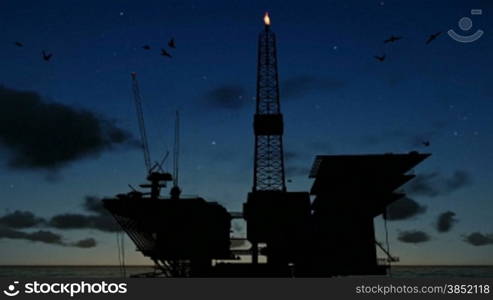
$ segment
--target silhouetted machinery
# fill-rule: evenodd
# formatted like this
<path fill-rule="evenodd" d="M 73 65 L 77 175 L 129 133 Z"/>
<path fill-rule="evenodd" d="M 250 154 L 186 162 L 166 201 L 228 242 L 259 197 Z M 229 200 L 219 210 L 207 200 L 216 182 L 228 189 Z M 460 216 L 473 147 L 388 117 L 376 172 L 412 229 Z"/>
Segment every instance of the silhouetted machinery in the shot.
<path fill-rule="evenodd" d="M 415 176 L 405 174 L 430 155 L 414 152 L 407 154 L 354 155 L 317 156 L 310 174 L 315 180 L 310 193 L 315 196 L 312 206 L 312 225 L 310 247 L 310 253 L 302 262 L 301 268 L 310 275 L 352 275 L 385 274 L 387 266 L 377 265 L 377 259 L 375 233 L 373 219 L 385 213 L 387 206 L 405 195 L 394 191 Z"/>
<path fill-rule="evenodd" d="M 164 276 L 175 277 L 211 276 L 211 267 L 212 259 L 233 259 L 230 249 L 230 235 L 231 217 L 225 208 L 216 203 L 206 201 L 200 197 L 168 198 L 153 198 L 132 192 L 113 199 L 104 199 L 104 205 L 113 215 L 118 223 L 131 239 L 144 256 L 150 257 Z"/>
<path fill-rule="evenodd" d="M 230 234 L 232 215 L 221 205 L 198 198 L 151 197 L 150 193 L 129 192 L 112 199 L 104 199 L 104 204 L 142 253 L 152 259 L 164 276 L 228 277 L 285 277 L 289 276 L 310 277 L 323 277 L 345 275 L 384 275 L 388 266 L 378 264 L 373 219 L 383 213 L 388 205 L 405 195 L 394 191 L 415 176 L 405 174 L 430 155 L 414 152 L 404 154 L 317 156 L 310 174 L 314 181 L 310 194 L 315 197 L 312 202 L 308 192 L 265 191 L 261 193 L 250 193 L 244 207 L 243 216 L 247 224 L 247 238 L 251 244 L 257 243 L 263 246 L 259 249 L 251 248 L 241 254 L 252 255 L 252 262 L 243 262 L 232 247 Z M 258 256 L 265 256 L 265 262 L 258 262 Z M 164 181 L 170 180 L 170 174 Z M 163 184 L 154 180 L 154 184 Z"/>
<path fill-rule="evenodd" d="M 126 194 L 119 194 L 116 198 L 103 200 L 104 207 L 111 212 L 117 222 L 132 240 L 142 254 L 152 259 L 157 269 L 162 275 L 172 277 L 207 276 L 211 274 L 212 259 L 231 259 L 230 240 L 231 216 L 225 208 L 214 202 L 208 202 L 199 197 L 182 197 L 178 182 L 179 123 L 179 114 L 176 114 L 173 175 L 163 171 L 161 167 L 164 161 L 151 167 L 151 163 L 142 107 L 142 99 L 136 73 L 131 73 L 134 98 L 145 164 L 148 174 L 147 179 L 150 183 L 139 186 L 151 190 L 145 193 L 134 190 Z M 167 186 L 167 182 L 173 181 L 173 185 L 167 198 L 161 197 L 161 189 Z"/>
<path fill-rule="evenodd" d="M 265 27 L 259 37 L 256 110 L 254 121 L 255 142 L 254 169 L 254 184 L 241 213 L 233 214 L 217 203 L 206 201 L 199 197 L 182 197 L 177 181 L 178 129 L 175 135 L 175 151 L 174 175 L 156 171 L 156 167 L 151 167 L 141 106 L 141 100 L 136 75 L 132 74 L 139 123 L 149 183 L 140 186 L 151 190 L 147 193 L 135 191 L 104 200 L 104 207 L 110 211 L 141 253 L 154 261 L 160 275 L 188 277 L 321 277 L 347 275 L 381 275 L 386 273 L 387 265 L 379 265 L 377 255 L 377 245 L 391 258 L 389 253 L 375 240 L 374 218 L 385 213 L 387 206 L 405 195 L 396 191 L 415 176 L 406 174 L 430 155 L 414 152 L 404 154 L 316 156 L 310 175 L 314 182 L 310 192 L 287 192 L 285 182 L 282 136 L 283 132 L 283 119 L 280 108 L 275 35 L 270 29 L 270 17 L 266 14 L 264 18 Z M 243 218 L 246 223 L 246 237 L 251 247 L 243 250 L 231 249 L 231 222 L 233 218 Z M 175 182 L 169 197 L 160 197 L 160 190 L 170 181 Z"/>

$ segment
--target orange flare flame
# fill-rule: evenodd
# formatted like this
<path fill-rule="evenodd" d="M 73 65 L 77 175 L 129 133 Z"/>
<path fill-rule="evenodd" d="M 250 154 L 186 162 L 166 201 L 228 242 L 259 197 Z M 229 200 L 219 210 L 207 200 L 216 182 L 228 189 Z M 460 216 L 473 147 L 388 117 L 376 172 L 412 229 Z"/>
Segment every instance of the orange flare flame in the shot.
<path fill-rule="evenodd" d="M 266 12 L 264 16 L 264 23 L 266 26 L 270 26 L 271 24 L 270 18 L 268 12 Z"/>

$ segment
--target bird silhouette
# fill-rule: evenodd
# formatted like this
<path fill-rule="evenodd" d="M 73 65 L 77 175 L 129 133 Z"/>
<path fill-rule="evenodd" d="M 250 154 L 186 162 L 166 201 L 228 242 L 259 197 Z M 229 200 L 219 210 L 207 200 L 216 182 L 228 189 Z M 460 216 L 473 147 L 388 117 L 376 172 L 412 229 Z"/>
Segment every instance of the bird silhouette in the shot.
<path fill-rule="evenodd" d="M 23 47 L 25 45 L 23 43 L 19 42 L 15 42 L 14 44 L 19 47 Z"/>
<path fill-rule="evenodd" d="M 431 145 L 430 141 L 423 141 L 422 143 L 425 147 L 429 147 Z"/>
<path fill-rule="evenodd" d="M 385 53 L 383 56 L 374 56 L 374 58 L 381 62 L 385 61 L 386 57 Z"/>
<path fill-rule="evenodd" d="M 148 45 L 145 45 L 141 47 L 145 50 L 149 50 L 152 48 Z"/>
<path fill-rule="evenodd" d="M 402 39 L 402 37 L 393 36 L 393 34 L 391 37 L 384 41 L 384 43 L 392 43 Z"/>
<path fill-rule="evenodd" d="M 168 45 L 169 47 L 174 49 L 176 48 L 176 44 L 174 38 L 171 38 L 168 43 Z"/>
<path fill-rule="evenodd" d="M 161 55 L 164 56 L 171 58 L 172 57 L 170 53 L 168 53 L 165 49 L 161 49 Z"/>
<path fill-rule="evenodd" d="M 431 34 L 428 38 L 426 42 L 426 44 L 430 44 L 433 41 L 439 36 L 443 33 L 442 32 L 438 32 L 434 34 Z"/>
<path fill-rule="evenodd" d="M 51 53 L 46 53 L 43 49 L 42 53 L 43 59 L 46 61 L 50 61 L 51 57 L 52 59 L 53 54 Z"/>

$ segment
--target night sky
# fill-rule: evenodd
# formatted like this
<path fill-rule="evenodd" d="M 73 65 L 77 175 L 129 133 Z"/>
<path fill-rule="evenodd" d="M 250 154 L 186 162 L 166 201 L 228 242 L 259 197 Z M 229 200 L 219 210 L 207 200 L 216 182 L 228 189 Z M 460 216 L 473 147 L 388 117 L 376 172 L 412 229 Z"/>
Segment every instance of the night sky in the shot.
<path fill-rule="evenodd" d="M 199 195 L 210 201 L 217 201 L 233 211 L 239 212 L 253 181 L 253 117 L 255 101 L 257 38 L 265 11 L 270 11 L 273 31 L 277 33 L 282 112 L 285 123 L 284 143 L 289 191 L 308 190 L 312 182 L 307 175 L 316 154 L 354 154 L 420 151 L 434 154 L 413 171 L 418 177 L 404 188 L 409 196 L 393 206 L 389 213 L 391 252 L 401 258 L 401 264 L 493 264 L 493 86 L 491 73 L 493 69 L 493 1 L 399 1 L 395 0 L 343 1 L 91 1 L 51 1 L 2 1 L 0 8 L 0 264 L 117 264 L 116 234 L 98 206 L 98 199 L 129 191 L 128 185 L 142 184 L 145 173 L 142 152 L 138 146 L 138 129 L 131 89 L 130 72 L 138 72 L 153 161 L 159 160 L 167 150 L 172 150 L 174 115 L 179 108 L 181 116 L 181 137 L 180 184 L 185 195 Z M 481 28 L 485 33 L 479 40 L 468 44 L 460 43 L 447 36 L 449 28 L 466 36 Z M 148 263 L 127 240 L 127 264 Z M 457 26 L 461 17 L 471 17 L 474 26 L 466 33 Z M 384 241 L 383 222 L 380 216 L 375 222 L 378 240 Z M 392 34 L 403 38 L 392 43 L 384 43 Z M 173 58 L 160 56 L 160 48 L 168 49 Z M 483 16 L 471 16 L 471 9 L 483 9 Z M 177 49 L 170 49 L 166 43 L 174 36 Z M 49 61 L 43 60 L 42 51 L 54 54 Z M 427 45 L 429 35 L 444 32 Z M 235 226 L 238 236 L 244 234 L 241 224 Z M 383 63 L 374 58 L 386 54 Z M 164 167 L 172 167 L 169 158 Z"/>

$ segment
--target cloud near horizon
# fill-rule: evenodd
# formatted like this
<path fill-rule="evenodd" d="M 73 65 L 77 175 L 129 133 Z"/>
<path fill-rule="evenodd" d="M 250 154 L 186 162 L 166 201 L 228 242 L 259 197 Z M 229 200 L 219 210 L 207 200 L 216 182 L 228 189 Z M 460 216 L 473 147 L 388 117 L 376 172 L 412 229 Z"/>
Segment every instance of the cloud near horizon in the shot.
<path fill-rule="evenodd" d="M 66 213 L 55 215 L 48 219 L 37 217 L 34 213 L 27 211 L 18 211 L 18 210 L 0 217 L 0 226 L 11 229 L 45 228 L 55 228 L 61 230 L 86 229 L 93 229 L 105 232 L 117 232 L 122 230 L 111 215 L 103 207 L 101 199 L 94 196 L 86 196 L 82 204 L 82 208 L 90 214 L 74 213 Z"/>
<path fill-rule="evenodd" d="M 77 213 L 66 213 L 53 216 L 46 224 L 51 227 L 63 230 L 80 229 L 93 229 L 105 232 L 117 232 L 122 231 L 120 227 L 108 211 L 104 209 L 101 199 L 95 196 L 86 196 L 82 204 L 82 208 L 89 213 L 91 213 L 90 215 Z"/>
<path fill-rule="evenodd" d="M 17 210 L 12 213 L 4 215 L 5 216 L 0 217 L 0 226 L 4 226 L 9 228 L 20 229 L 30 228 L 39 226 L 45 224 L 46 221 L 43 218 L 37 217 L 31 212 L 27 211 L 21 211 Z"/>
<path fill-rule="evenodd" d="M 420 214 L 424 214 L 428 208 L 420 204 L 413 199 L 407 197 L 403 197 L 388 206 L 386 215 L 386 219 L 390 221 L 397 221 L 410 219 Z"/>
<path fill-rule="evenodd" d="M 412 230 L 408 231 L 403 231 L 399 233 L 398 240 L 405 243 L 410 243 L 415 244 L 427 242 L 431 240 L 431 238 L 426 232 L 417 230 Z"/>
<path fill-rule="evenodd" d="M 482 246 L 493 245 L 493 233 L 491 234 L 484 234 L 479 232 L 475 232 L 470 234 L 463 237 L 463 240 L 467 243 L 474 246 Z"/>
<path fill-rule="evenodd" d="M 95 240 L 91 238 L 80 240 L 74 243 L 68 243 L 64 241 L 63 237 L 59 234 L 49 231 L 44 230 L 40 230 L 33 232 L 25 232 L 8 228 L 0 225 L 0 239 L 13 239 L 24 240 L 32 242 L 41 242 L 47 244 L 63 246 L 82 248 L 91 248 L 96 246 L 97 244 Z"/>

